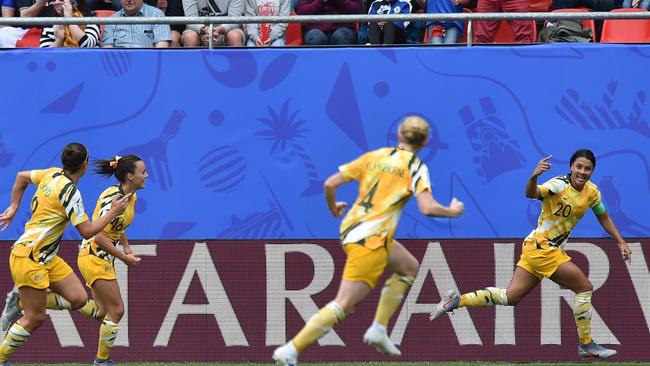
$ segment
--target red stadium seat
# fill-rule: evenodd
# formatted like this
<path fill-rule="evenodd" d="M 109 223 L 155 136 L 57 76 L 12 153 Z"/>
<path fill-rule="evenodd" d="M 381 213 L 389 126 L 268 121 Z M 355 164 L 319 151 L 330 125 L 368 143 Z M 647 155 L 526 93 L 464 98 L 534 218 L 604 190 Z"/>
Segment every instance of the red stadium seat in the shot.
<path fill-rule="evenodd" d="M 530 11 L 533 12 L 546 12 L 550 11 L 552 3 L 552 0 L 530 0 Z"/>
<path fill-rule="evenodd" d="M 286 46 L 298 46 L 302 45 L 302 31 L 300 23 L 288 23 L 286 33 Z M 290 16 L 295 16 L 296 14 L 295 12 L 291 12 Z"/>
<path fill-rule="evenodd" d="M 601 37 L 601 43 L 650 43 L 650 19 L 623 19 L 619 20 L 611 19 L 606 19 L 604 22 Z M 646 12 L 646 9 L 630 8 L 614 9 L 612 12 Z"/>
<path fill-rule="evenodd" d="M 114 10 L 95 10 L 94 12 L 96 17 L 108 17 L 112 16 L 115 12 Z M 101 24 L 100 27 L 100 35 L 99 42 L 101 42 L 103 36 L 104 24 Z"/>
<path fill-rule="evenodd" d="M 39 48 L 40 42 L 40 37 L 42 32 L 41 28 L 33 27 L 28 29 L 28 30 L 20 40 L 16 41 L 15 48 Z"/>
<path fill-rule="evenodd" d="M 513 31 L 507 21 L 502 20 L 499 25 L 497 33 L 494 40 L 494 43 L 503 43 L 510 44 L 515 43 L 515 36 Z M 532 26 L 533 34 L 532 36 L 533 42 L 536 42 L 537 38 L 536 24 L 534 20 L 525 20 L 531 22 Z"/>
<path fill-rule="evenodd" d="M 590 28 L 592 31 L 592 41 L 596 43 L 596 32 L 595 21 L 592 19 L 586 19 L 581 21 L 584 28 Z M 565 8 L 563 9 L 558 9 L 552 11 L 554 12 L 588 12 L 591 10 L 587 8 Z M 544 21 L 544 25 L 545 27 L 548 21 Z"/>

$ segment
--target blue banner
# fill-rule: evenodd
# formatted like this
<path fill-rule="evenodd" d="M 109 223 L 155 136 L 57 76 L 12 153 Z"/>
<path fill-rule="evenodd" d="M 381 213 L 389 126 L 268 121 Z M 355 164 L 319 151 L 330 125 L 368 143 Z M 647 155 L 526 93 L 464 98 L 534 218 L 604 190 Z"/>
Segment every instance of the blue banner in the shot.
<path fill-rule="evenodd" d="M 143 157 L 150 175 L 146 189 L 139 191 L 134 222 L 127 232 L 131 239 L 242 239 L 337 238 L 339 222 L 328 213 L 322 192 L 323 181 L 344 163 L 371 149 L 396 144 L 396 127 L 403 116 L 418 113 L 432 122 L 431 143 L 419 156 L 429 165 L 435 198 L 446 205 L 453 195 L 466 203 L 465 216 L 456 220 L 426 218 L 419 213 L 413 199 L 406 207 L 397 235 L 403 238 L 523 238 L 535 227 L 540 203 L 524 198 L 524 184 L 538 161 L 551 153 L 553 166 L 540 180 L 567 173 L 569 156 L 578 148 L 591 148 L 599 158 L 592 180 L 600 187 L 607 210 L 625 237 L 650 237 L 647 207 L 650 200 L 650 112 L 646 103 L 650 46 L 600 45 L 544 45 L 521 47 L 458 47 L 172 50 L 20 50 L 0 52 L 4 94 L 0 101 L 0 202 L 7 206 L 16 171 L 58 166 L 60 149 L 73 140 L 88 145 L 93 159 L 133 153 Z M 115 181 L 88 174 L 78 183 L 88 211 L 93 211 L 99 193 Z M 590 212 L 573 233 L 580 237 L 600 237 L 606 235 Z M 21 234 L 30 210 L 26 196 L 15 221 L 0 239 L 13 239 Z M 353 201 L 357 185 L 349 184 L 340 191 L 339 199 Z M 77 232 L 68 230 L 64 239 L 79 239 Z"/>

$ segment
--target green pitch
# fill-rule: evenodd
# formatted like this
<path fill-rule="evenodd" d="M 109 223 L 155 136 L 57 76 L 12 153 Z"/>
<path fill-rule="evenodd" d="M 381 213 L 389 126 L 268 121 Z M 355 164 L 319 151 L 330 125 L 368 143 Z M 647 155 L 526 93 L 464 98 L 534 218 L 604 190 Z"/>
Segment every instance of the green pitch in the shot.
<path fill-rule="evenodd" d="M 650 362 L 623 362 L 599 361 L 597 360 L 592 362 L 588 361 L 584 362 L 561 362 L 557 363 L 527 362 L 510 363 L 506 362 L 483 362 L 479 361 L 471 362 L 440 362 L 418 363 L 394 363 L 382 362 L 362 363 L 358 362 L 352 363 L 300 363 L 301 366 L 478 366 L 482 365 L 493 366 L 547 366 L 551 365 L 572 366 L 584 366 L 588 364 L 601 365 L 628 366 L 639 366 L 650 365 Z M 177 363 L 119 363 L 120 366 L 268 366 L 273 364 L 271 363 Z M 89 364 L 23 364 L 15 363 L 16 366 L 86 366 Z"/>

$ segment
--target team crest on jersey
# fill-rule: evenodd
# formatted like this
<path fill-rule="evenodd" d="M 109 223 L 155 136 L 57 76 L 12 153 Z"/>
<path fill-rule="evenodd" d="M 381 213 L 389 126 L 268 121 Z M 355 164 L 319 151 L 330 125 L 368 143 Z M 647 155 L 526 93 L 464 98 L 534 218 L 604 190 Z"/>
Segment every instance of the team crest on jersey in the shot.
<path fill-rule="evenodd" d="M 394 13 L 397 14 L 401 12 L 401 11 L 400 7 L 395 7 L 394 9 Z"/>
<path fill-rule="evenodd" d="M 112 266 L 110 265 L 106 265 L 104 269 L 106 273 L 107 272 L 110 272 L 112 268 Z"/>
<path fill-rule="evenodd" d="M 39 273 L 34 276 L 34 280 L 37 282 L 40 282 L 42 279 L 43 281 L 44 275 Z"/>

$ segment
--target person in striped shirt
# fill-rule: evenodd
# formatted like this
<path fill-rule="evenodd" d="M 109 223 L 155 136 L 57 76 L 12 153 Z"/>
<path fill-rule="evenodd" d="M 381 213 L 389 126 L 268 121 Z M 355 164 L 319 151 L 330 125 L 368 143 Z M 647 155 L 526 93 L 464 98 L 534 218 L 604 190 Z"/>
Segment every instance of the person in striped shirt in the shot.
<path fill-rule="evenodd" d="M 359 182 L 359 195 L 340 226 L 342 245 L 347 257 L 339 289 L 335 299 L 319 310 L 296 336 L 286 344 L 276 349 L 272 356 L 276 364 L 284 366 L 295 365 L 300 352 L 326 334 L 337 324 L 344 320 L 372 291 L 387 266 L 394 272 L 383 287 L 373 323 L 364 334 L 364 342 L 384 353 L 398 357 L 401 353 L 388 337 L 386 328 L 391 317 L 399 306 L 404 295 L 412 284 L 419 268 L 418 260 L 402 245 L 394 239 L 395 233 L 402 209 L 411 196 L 415 196 L 421 213 L 435 217 L 459 217 L 464 211 L 464 204 L 453 197 L 449 206 L 443 206 L 433 198 L 428 169 L 425 163 L 417 157 L 417 153 L 429 143 L 429 124 L 420 116 L 409 116 L 401 123 L 398 133 L 399 146 L 382 148 L 364 154 L 352 162 L 339 166 L 339 172 L 326 179 L 324 189 L 328 208 L 335 217 L 341 217 L 347 208 L 346 202 L 337 202 L 335 198 L 337 189 L 344 184 L 353 181 Z"/>
<path fill-rule="evenodd" d="M 91 25 L 54 25 L 43 28 L 40 41 L 40 48 L 60 47 L 75 48 L 79 47 L 86 48 L 90 48 L 97 47 L 99 43 L 100 29 L 98 25 L 93 24 Z M 92 15 L 83 2 L 83 0 L 54 0 L 52 4 L 57 16 L 66 18 L 77 17 L 82 17 Z"/>
<path fill-rule="evenodd" d="M 63 168 L 53 168 L 18 172 L 12 189 L 11 204 L 0 216 L 0 229 L 5 230 L 14 219 L 27 186 L 31 183 L 38 187 L 31 201 L 31 219 L 26 223 L 24 232 L 12 247 L 9 262 L 12 278 L 18 290 L 24 311 L 24 315 L 10 327 L 0 347 L 0 366 L 9 365 L 8 358 L 17 349 L 22 346 L 35 330 L 39 328 L 46 318 L 46 308 L 55 309 L 63 309 L 63 303 L 76 310 L 88 307 L 88 314 L 96 310 L 95 302 L 89 302 L 83 286 L 69 265 L 57 254 L 61 239 L 68 222 L 72 222 L 81 236 L 87 239 L 96 235 L 128 206 L 132 194 L 116 197 L 109 212 L 94 222 L 90 222 L 84 208 L 81 194 L 76 185 L 87 169 L 89 153 L 84 145 L 77 143 L 70 143 L 64 148 L 61 157 Z M 14 307 L 18 307 L 16 295 Z"/>

